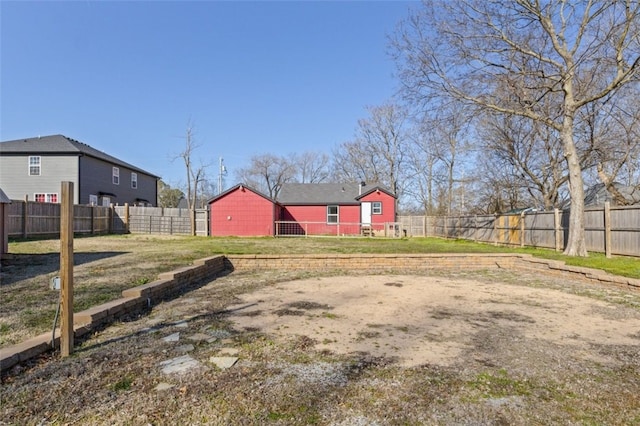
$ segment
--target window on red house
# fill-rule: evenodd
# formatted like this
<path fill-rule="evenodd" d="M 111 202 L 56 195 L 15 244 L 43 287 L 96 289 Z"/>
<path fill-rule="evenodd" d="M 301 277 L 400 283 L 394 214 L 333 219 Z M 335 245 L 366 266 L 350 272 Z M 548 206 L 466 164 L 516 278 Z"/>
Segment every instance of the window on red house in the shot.
<path fill-rule="evenodd" d="M 327 223 L 330 224 L 337 224 L 339 221 L 339 209 L 337 205 L 331 205 L 327 206 Z"/>
<path fill-rule="evenodd" d="M 378 215 L 382 214 L 382 202 L 373 202 L 372 205 L 372 214 L 374 214 Z"/>

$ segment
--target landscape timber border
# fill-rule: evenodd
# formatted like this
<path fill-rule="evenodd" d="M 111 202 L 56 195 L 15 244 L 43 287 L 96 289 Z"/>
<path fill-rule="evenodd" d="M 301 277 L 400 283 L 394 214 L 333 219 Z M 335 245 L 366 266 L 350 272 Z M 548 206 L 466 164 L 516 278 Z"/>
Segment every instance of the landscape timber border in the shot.
<path fill-rule="evenodd" d="M 158 279 L 152 282 L 124 290 L 121 298 L 102 304 L 74 314 L 74 338 L 81 337 L 113 322 L 142 313 L 163 301 L 176 297 L 198 284 L 211 281 L 224 274 L 238 271 L 279 269 L 283 271 L 303 270 L 308 271 L 352 271 L 378 273 L 407 273 L 434 270 L 475 270 L 498 269 L 517 270 L 581 281 L 592 284 L 611 285 L 640 292 L 640 279 L 636 279 L 612 275 L 600 270 L 566 265 L 564 262 L 537 258 L 527 254 L 315 254 L 293 255 L 218 255 L 195 261 L 192 265 L 158 275 Z M 57 329 L 53 347 L 51 333 L 42 334 L 15 345 L 0 348 L 0 373 L 4 374 L 16 365 L 27 361 L 59 346 L 60 333 Z"/>

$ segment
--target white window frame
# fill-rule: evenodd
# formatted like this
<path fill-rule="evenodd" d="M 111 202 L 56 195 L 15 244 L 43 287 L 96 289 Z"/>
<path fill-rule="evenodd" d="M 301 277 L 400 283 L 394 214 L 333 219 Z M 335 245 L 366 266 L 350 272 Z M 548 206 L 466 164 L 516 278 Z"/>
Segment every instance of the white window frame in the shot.
<path fill-rule="evenodd" d="M 372 204 L 371 213 L 374 215 L 381 215 L 382 213 L 382 202 L 378 201 L 374 201 L 376 202 L 372 202 Z"/>
<path fill-rule="evenodd" d="M 98 196 L 94 194 L 90 194 L 89 197 L 89 204 L 93 206 L 97 206 L 98 204 Z"/>
<path fill-rule="evenodd" d="M 115 185 L 119 185 L 119 168 L 117 167 L 112 167 L 112 183 Z"/>
<path fill-rule="evenodd" d="M 327 205 L 327 224 L 332 225 L 337 225 L 339 222 L 339 205 Z M 336 213 L 331 213 L 331 208 L 335 208 Z M 331 221 L 330 218 L 335 218 L 335 221 Z"/>
<path fill-rule="evenodd" d="M 131 175 L 131 188 L 133 189 L 137 189 L 138 187 L 137 173 L 132 172 Z"/>
<path fill-rule="evenodd" d="M 41 171 L 42 165 L 41 166 L 42 159 L 41 161 L 41 156 L 29 156 L 28 159 L 28 175 L 31 176 L 39 176 L 41 175 Z M 37 173 L 35 172 L 37 169 Z"/>

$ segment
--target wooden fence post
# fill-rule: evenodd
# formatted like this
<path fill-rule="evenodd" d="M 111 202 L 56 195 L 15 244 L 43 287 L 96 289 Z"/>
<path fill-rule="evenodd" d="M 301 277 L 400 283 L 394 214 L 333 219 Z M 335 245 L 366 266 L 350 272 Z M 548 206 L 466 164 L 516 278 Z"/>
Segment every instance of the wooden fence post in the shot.
<path fill-rule="evenodd" d="M 73 182 L 64 181 L 61 186 L 60 245 L 60 259 L 61 299 L 61 335 L 60 339 L 61 345 L 61 353 L 62 357 L 68 357 L 73 351 L 74 340 L 73 321 L 73 267 L 74 263 L 73 242 L 73 224 L 74 220 L 73 191 Z"/>
<path fill-rule="evenodd" d="M 91 211 L 90 222 L 91 234 L 94 235 L 95 233 L 95 209 L 93 205 L 91 206 L 90 207 L 90 213 Z"/>
<path fill-rule="evenodd" d="M 475 215 L 474 216 L 474 228 L 473 241 L 476 242 L 478 241 L 478 232 L 479 234 L 478 225 L 478 218 L 477 214 Z"/>
<path fill-rule="evenodd" d="M 24 205 L 22 219 L 22 237 L 26 239 L 28 236 L 28 215 L 29 199 L 28 195 L 25 195 Z"/>
<path fill-rule="evenodd" d="M 125 202 L 124 207 L 124 232 L 128 234 L 129 232 L 130 234 L 130 217 L 129 204 Z"/>
<path fill-rule="evenodd" d="M 445 216 L 444 219 L 444 238 L 449 238 L 448 226 L 449 216 Z"/>
<path fill-rule="evenodd" d="M 110 204 L 108 212 L 108 234 L 112 234 L 114 230 L 114 222 L 115 218 L 114 209 L 114 205 Z"/>
<path fill-rule="evenodd" d="M 494 214 L 494 245 L 497 246 L 498 244 L 499 239 L 498 220 L 499 216 L 496 214 Z"/>
<path fill-rule="evenodd" d="M 611 248 L 612 243 L 611 222 L 611 217 L 610 202 L 606 201 L 604 205 L 604 224 L 605 242 L 604 240 L 606 258 L 612 258 L 612 246 Z"/>
<path fill-rule="evenodd" d="M 562 246 L 563 238 L 561 224 L 560 210 L 556 207 L 554 210 L 554 221 L 555 251 L 557 252 L 562 251 Z"/>
<path fill-rule="evenodd" d="M 525 213 L 523 210 L 520 215 L 520 247 L 523 248 L 525 247 Z"/>

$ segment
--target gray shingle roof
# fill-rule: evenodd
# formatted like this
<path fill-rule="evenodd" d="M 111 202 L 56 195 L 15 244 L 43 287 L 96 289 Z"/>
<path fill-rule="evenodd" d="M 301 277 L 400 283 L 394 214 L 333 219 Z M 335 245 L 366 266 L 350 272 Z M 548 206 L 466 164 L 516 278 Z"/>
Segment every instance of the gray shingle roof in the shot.
<path fill-rule="evenodd" d="M 0 203 L 11 203 L 11 202 L 10 198 L 6 195 L 2 189 L 0 187 Z"/>
<path fill-rule="evenodd" d="M 159 177 L 135 166 L 109 155 L 86 144 L 62 135 L 52 135 L 47 136 L 7 141 L 0 142 L 0 155 L 9 154 L 57 154 L 76 155 L 83 154 L 148 175 L 152 177 L 159 178 Z"/>
<path fill-rule="evenodd" d="M 361 195 L 368 193 L 377 188 L 391 194 L 387 189 L 379 185 L 373 184 L 365 184 L 361 189 L 359 183 L 317 183 L 311 184 L 293 183 L 283 184 L 278 196 L 278 202 L 285 205 L 302 205 L 335 204 L 343 205 L 350 204 L 359 204 L 358 199 Z"/>
<path fill-rule="evenodd" d="M 608 191 L 603 183 L 599 183 L 586 190 L 584 202 L 586 207 L 597 206 L 602 206 L 607 201 L 611 202 L 615 201 L 610 192 Z M 640 203 L 640 187 L 626 186 L 616 182 L 613 184 L 615 187 L 625 199 L 631 202 L 631 204 L 636 204 Z"/>

